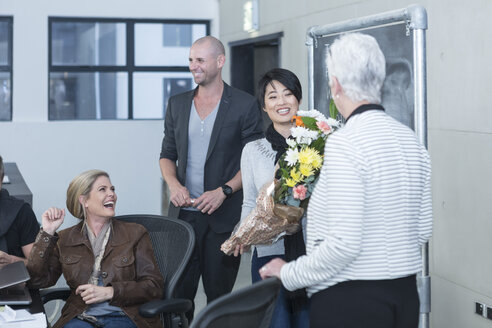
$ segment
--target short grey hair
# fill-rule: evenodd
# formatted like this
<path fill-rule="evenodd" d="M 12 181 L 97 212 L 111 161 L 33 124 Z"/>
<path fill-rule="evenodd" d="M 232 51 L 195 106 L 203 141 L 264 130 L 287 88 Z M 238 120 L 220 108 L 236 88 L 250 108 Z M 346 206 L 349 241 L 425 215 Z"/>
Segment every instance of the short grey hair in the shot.
<path fill-rule="evenodd" d="M 360 33 L 351 33 L 343 35 L 334 41 L 330 47 L 327 55 L 326 62 L 330 82 L 331 84 L 331 77 L 336 77 L 344 91 L 345 95 L 351 100 L 355 102 L 366 101 L 377 104 L 381 103 L 381 91 L 384 81 L 386 73 L 385 62 L 385 58 L 375 38 L 369 35 Z"/>

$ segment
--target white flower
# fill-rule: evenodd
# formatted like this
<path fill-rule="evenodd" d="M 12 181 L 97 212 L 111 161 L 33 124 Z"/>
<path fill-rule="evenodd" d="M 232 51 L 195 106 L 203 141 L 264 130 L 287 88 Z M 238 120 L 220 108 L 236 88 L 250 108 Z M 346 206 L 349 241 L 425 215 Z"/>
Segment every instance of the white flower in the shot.
<path fill-rule="evenodd" d="M 306 128 L 304 127 L 295 127 L 291 128 L 291 136 L 295 138 L 297 143 L 300 144 L 304 144 L 309 145 L 314 140 L 318 138 L 318 131 L 314 131 Z"/>
<path fill-rule="evenodd" d="M 340 127 L 340 121 L 337 120 L 330 117 L 330 118 L 324 120 L 331 126 L 338 127 Z"/>
<path fill-rule="evenodd" d="M 297 114 L 299 116 L 303 116 L 315 118 L 318 121 L 326 120 L 326 118 L 322 113 L 315 109 L 311 109 L 311 110 L 302 111 L 298 111 Z"/>
<path fill-rule="evenodd" d="M 299 155 L 298 149 L 296 148 L 292 149 L 288 149 L 286 152 L 285 160 L 288 164 L 288 166 L 293 166 L 297 163 Z"/>
<path fill-rule="evenodd" d="M 297 145 L 295 140 L 291 138 L 287 138 L 286 141 L 287 145 L 292 148 L 295 147 L 297 146 L 295 145 Z"/>

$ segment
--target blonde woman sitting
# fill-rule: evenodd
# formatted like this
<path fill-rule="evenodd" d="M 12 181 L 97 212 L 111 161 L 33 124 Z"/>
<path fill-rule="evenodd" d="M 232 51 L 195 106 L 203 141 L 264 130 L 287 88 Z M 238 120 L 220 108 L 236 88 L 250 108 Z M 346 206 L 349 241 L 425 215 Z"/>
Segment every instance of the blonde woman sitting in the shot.
<path fill-rule="evenodd" d="M 65 218 L 65 210 L 52 207 L 42 214 L 42 226 L 29 257 L 28 268 L 31 277 L 30 286 L 37 288 L 44 288 L 54 285 L 62 273 L 71 291 L 70 295 L 54 328 L 65 327 L 69 328 L 114 327 L 122 328 L 139 327 L 162 327 L 160 318 L 143 318 L 138 313 L 138 307 L 147 301 L 162 298 L 163 280 L 156 263 L 149 235 L 143 226 L 114 219 L 117 196 L 107 173 L 99 170 L 90 170 L 75 177 L 68 187 L 66 205 L 71 214 L 82 220 L 79 224 L 55 233 Z"/>

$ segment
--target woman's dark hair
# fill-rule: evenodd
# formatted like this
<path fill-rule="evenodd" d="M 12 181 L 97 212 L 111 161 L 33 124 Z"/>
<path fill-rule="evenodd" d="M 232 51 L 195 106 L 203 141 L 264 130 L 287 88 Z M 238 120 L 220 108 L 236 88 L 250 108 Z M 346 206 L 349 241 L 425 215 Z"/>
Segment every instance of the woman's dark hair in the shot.
<path fill-rule="evenodd" d="M 302 88 L 299 80 L 295 74 L 290 71 L 286 69 L 279 68 L 275 68 L 270 70 L 261 77 L 258 83 L 258 99 L 262 108 L 264 108 L 265 104 L 265 100 L 264 99 L 267 85 L 273 83 L 271 82 L 275 80 L 283 84 L 286 88 L 290 90 L 296 98 L 299 103 L 302 98 Z"/>

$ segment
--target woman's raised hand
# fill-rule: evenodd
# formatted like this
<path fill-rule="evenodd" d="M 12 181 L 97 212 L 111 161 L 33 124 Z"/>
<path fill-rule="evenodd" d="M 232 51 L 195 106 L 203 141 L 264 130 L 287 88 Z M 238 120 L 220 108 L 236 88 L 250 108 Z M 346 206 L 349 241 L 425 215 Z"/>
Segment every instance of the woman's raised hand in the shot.
<path fill-rule="evenodd" d="M 57 229 L 60 227 L 64 220 L 65 214 L 65 210 L 54 207 L 51 207 L 43 213 L 42 218 L 42 226 L 44 231 L 51 235 L 54 235 Z"/>

